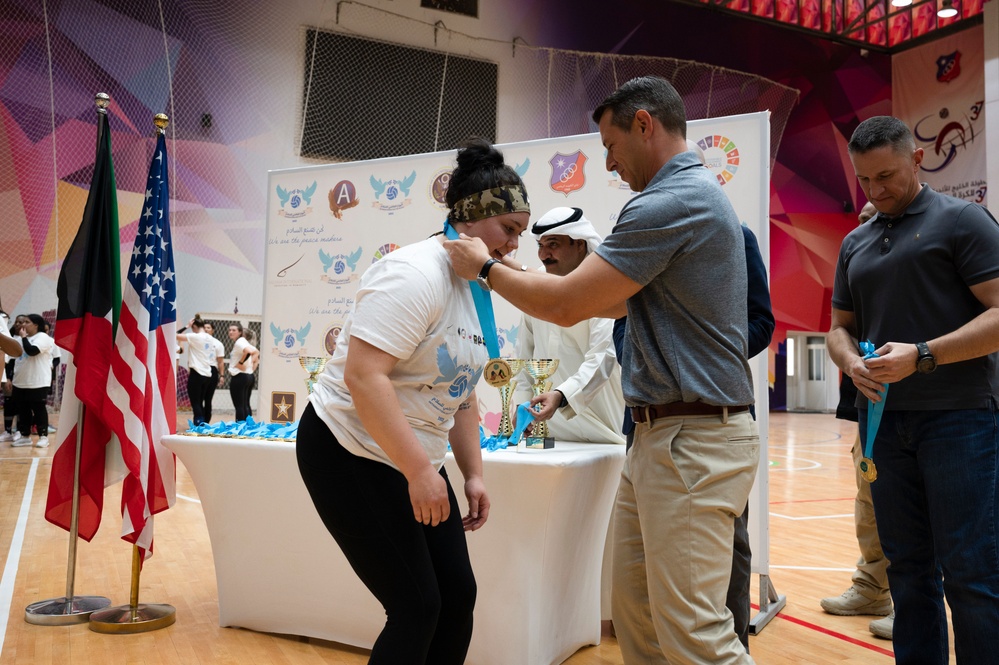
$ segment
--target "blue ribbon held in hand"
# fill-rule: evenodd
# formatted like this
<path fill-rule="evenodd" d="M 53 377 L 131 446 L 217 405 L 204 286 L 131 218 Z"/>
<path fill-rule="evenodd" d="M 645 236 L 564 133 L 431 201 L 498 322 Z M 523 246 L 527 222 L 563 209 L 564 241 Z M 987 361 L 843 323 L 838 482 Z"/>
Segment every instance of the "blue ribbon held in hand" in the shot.
<path fill-rule="evenodd" d="M 879 403 L 869 399 L 867 430 L 867 439 L 864 451 L 864 456 L 859 465 L 862 476 L 869 482 L 873 482 L 877 477 L 877 471 L 872 457 L 874 441 L 878 432 L 886 400 L 889 384 L 882 384 L 883 389 L 877 393 L 882 397 Z M 865 360 L 879 357 L 875 352 L 875 345 L 870 340 L 858 343 Z"/>

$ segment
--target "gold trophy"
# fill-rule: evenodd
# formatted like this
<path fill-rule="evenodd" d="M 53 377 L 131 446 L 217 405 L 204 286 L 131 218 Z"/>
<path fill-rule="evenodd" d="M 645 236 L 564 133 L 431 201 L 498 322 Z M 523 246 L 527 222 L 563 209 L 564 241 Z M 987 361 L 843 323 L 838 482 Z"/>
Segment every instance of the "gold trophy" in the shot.
<path fill-rule="evenodd" d="M 532 390 L 535 397 L 545 393 L 551 391 L 553 384 L 549 379 L 557 370 L 559 363 L 559 359 L 526 359 L 524 368 L 533 380 Z M 531 434 L 527 439 L 526 448 L 532 448 L 545 449 L 554 448 L 554 438 L 550 435 L 547 421 L 535 421 Z"/>
<path fill-rule="evenodd" d="M 497 433 L 499 437 L 509 438 L 513 431 L 513 424 L 510 415 L 510 406 L 512 397 L 517 386 L 517 381 L 512 379 L 505 385 L 498 387 L 501 399 L 501 417 Z M 515 377 L 524 369 L 525 361 L 518 359 L 508 359 L 507 362 L 511 369 L 511 377 Z"/>
<path fill-rule="evenodd" d="M 309 377 L 305 380 L 306 382 L 308 393 L 311 394 L 314 386 L 317 381 L 317 377 L 323 370 L 329 358 L 325 357 L 305 356 L 300 356 L 299 358 L 302 368 L 309 373 Z"/>

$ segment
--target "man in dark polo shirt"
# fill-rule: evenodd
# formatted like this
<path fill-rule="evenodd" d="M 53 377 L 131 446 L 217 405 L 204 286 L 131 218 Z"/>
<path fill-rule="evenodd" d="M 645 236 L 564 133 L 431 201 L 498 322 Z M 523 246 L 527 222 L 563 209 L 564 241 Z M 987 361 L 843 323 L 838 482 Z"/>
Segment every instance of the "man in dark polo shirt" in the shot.
<path fill-rule="evenodd" d="M 619 318 L 627 314 L 629 323 L 622 362 L 622 388 L 636 423 L 634 443 L 627 456 L 614 511 L 613 620 L 625 663 L 661 664 L 672 663 L 744 664 L 753 662 L 735 634 L 732 613 L 724 606 L 731 569 L 735 519 L 744 511 L 759 459 L 759 435 L 748 407 L 754 400 L 747 357 L 747 274 L 743 235 L 737 215 L 716 179 L 687 148 L 683 100 L 667 80 L 650 76 L 631 80 L 609 96 L 592 114 L 607 152 L 606 166 L 638 193 L 624 207 L 610 236 L 573 271 L 564 277 L 519 270 L 519 265 L 490 256 L 481 241 L 465 238 L 444 243 L 457 273 L 466 279 L 485 278 L 489 286 L 527 314 L 565 326 L 593 317 Z"/>
<path fill-rule="evenodd" d="M 834 286 L 832 324 L 828 342 L 831 357 L 858 387 L 859 424 L 867 458 L 872 459 L 878 476 L 870 486 L 896 612 L 893 632 L 896 663 L 945 664 L 949 654 L 944 592 L 951 609 L 958 663 L 999 664 L 999 546 L 999 436 L 996 418 L 999 370 L 999 224 L 982 206 L 935 192 L 917 179 L 923 154 L 905 124 L 893 117 L 879 116 L 860 123 L 847 146 L 860 184 L 879 214 L 846 236 L 841 247 Z M 885 404 L 873 442 L 866 429 L 878 412 L 867 400 Z M 879 357 L 864 360 L 857 341 L 872 341 Z M 882 384 L 889 384 L 887 393 L 879 394 Z"/>

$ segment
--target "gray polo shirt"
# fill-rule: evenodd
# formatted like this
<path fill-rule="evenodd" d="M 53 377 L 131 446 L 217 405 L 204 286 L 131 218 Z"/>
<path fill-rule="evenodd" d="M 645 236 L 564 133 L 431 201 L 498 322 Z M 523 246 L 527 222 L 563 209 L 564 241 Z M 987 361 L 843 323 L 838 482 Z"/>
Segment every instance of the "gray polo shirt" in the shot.
<path fill-rule="evenodd" d="M 847 235 L 840 248 L 831 306 L 855 314 L 859 342 L 869 340 L 876 348 L 888 342 L 917 343 L 951 333 L 986 310 L 968 287 L 999 277 L 999 225 L 988 211 L 976 204 L 938 193 L 925 185 L 905 211 L 893 219 L 879 214 Z M 996 353 L 967 361 L 940 365 L 932 374 L 914 374 L 890 386 L 884 409 L 889 410 L 946 410 L 990 407 L 999 390 Z M 858 393 L 857 407 L 867 408 L 867 398 Z"/>
<path fill-rule="evenodd" d="M 738 217 L 714 175 L 689 151 L 676 156 L 663 166 L 645 189 L 624 205 L 615 228 L 595 252 L 624 274 L 644 287 L 627 301 L 629 322 L 622 360 L 622 385 L 627 404 L 637 406 L 694 400 L 721 406 L 749 405 L 754 401 L 747 355 L 747 275 L 744 242 Z"/>

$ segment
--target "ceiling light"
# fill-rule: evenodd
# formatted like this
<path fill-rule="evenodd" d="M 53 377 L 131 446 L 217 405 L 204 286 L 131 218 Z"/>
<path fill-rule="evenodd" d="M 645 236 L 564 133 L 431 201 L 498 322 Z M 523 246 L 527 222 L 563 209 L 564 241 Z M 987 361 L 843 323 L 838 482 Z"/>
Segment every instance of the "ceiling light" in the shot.
<path fill-rule="evenodd" d="M 891 5 L 895 7 L 904 7 L 912 5 L 913 0 L 891 0 Z"/>
<path fill-rule="evenodd" d="M 941 6 L 937 13 L 939 18 L 951 18 L 957 16 L 958 10 L 954 6 L 953 0 L 942 0 Z"/>

